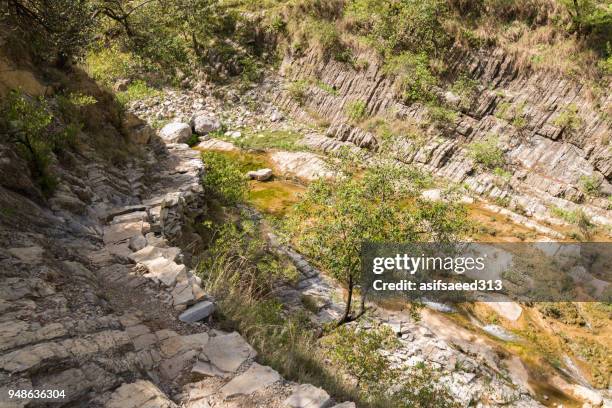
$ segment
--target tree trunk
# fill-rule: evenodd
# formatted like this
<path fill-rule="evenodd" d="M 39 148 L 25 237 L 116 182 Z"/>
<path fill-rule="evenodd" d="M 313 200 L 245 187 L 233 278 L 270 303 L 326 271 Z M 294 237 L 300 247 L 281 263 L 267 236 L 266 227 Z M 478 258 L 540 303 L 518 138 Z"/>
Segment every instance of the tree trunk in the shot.
<path fill-rule="evenodd" d="M 197 57 L 201 57 L 200 45 L 194 32 L 192 32 L 191 35 L 192 41 L 192 45 L 195 53 Z"/>
<path fill-rule="evenodd" d="M 581 15 L 580 6 L 578 2 L 578 0 L 573 0 L 574 7 L 575 11 L 575 17 L 574 21 L 575 27 L 577 33 L 577 37 L 580 38 L 581 36 L 582 27 L 581 22 L 582 17 Z"/>
<path fill-rule="evenodd" d="M 362 284 L 361 293 L 360 306 L 360 310 L 358 314 L 355 318 L 358 318 L 365 314 L 366 310 L 366 306 L 365 306 L 367 294 L 367 289 L 363 288 L 363 286 Z"/>
<path fill-rule="evenodd" d="M 349 273 L 348 288 L 348 294 L 345 311 L 343 316 L 339 321 L 337 325 L 338 327 L 345 323 L 349 322 L 351 320 L 350 315 L 352 300 L 353 291 L 354 287 L 352 275 L 350 274 Z"/>

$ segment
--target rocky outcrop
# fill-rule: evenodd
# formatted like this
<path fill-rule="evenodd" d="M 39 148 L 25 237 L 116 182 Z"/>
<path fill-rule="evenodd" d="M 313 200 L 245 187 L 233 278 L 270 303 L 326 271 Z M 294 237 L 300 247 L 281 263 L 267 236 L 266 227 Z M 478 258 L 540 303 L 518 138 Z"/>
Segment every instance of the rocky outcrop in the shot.
<path fill-rule="evenodd" d="M 601 113 L 612 101 L 609 95 L 593 101 L 587 89 L 579 83 L 553 73 L 520 71 L 514 64 L 512 58 L 500 51 L 475 53 L 454 49 L 446 61 L 449 67 L 448 78 L 468 76 L 478 83 L 474 97 L 466 97 L 445 93 L 450 105 L 455 104 L 459 116 L 442 129 L 430 124 L 428 108 L 417 104 L 405 105 L 398 96 L 392 78 L 385 76 L 375 56 L 367 56 L 370 63 L 366 69 L 357 69 L 335 61 L 323 61 L 314 53 L 298 58 L 286 57 L 280 69 L 287 82 L 303 79 L 313 80 L 301 101 L 296 101 L 280 85 L 271 100 L 300 120 L 311 121 L 313 116 L 326 119 L 331 123 L 326 133 L 330 139 L 345 142 L 367 149 L 376 149 L 378 142 L 375 135 L 353 124 L 345 114 L 345 106 L 354 101 L 365 102 L 367 116 L 383 118 L 386 122 L 395 121 L 424 124 L 428 127 L 426 140 L 400 139 L 395 142 L 395 156 L 399 161 L 419 166 L 443 178 L 467 185 L 475 192 L 484 196 L 510 200 L 509 207 L 544 220 L 550 219 L 550 208 L 557 207 L 571 211 L 582 209 L 594 220 L 601 224 L 611 224 L 612 216 L 606 196 L 612 192 L 612 156 L 609 145 L 610 125 Z M 501 147 L 513 176 L 508 182 L 501 183 L 474 163 L 468 153 L 467 144 L 485 139 L 492 134 L 499 135 Z M 598 181 L 602 198 L 587 196 L 583 187 L 585 177 Z M 332 93 L 316 85 L 317 80 L 337 90 Z"/>
<path fill-rule="evenodd" d="M 123 166 L 105 166 L 92 149 L 75 158 L 74 166 L 63 170 L 59 192 L 80 204 L 75 206 L 66 199 L 50 210 L 20 193 L 31 187 L 15 190 L 10 178 L 0 180 L 0 257 L 2 261 L 0 299 L 0 405 L 9 407 L 40 406 L 137 407 L 153 408 L 262 405 L 280 408 L 295 386 L 272 369 L 254 362 L 257 353 L 239 334 L 218 331 L 201 322 L 214 312 L 214 304 L 207 296 L 189 263 L 189 255 L 177 246 L 187 242 L 192 248 L 198 239 L 188 226 L 206 209 L 200 179 L 204 168 L 198 153 L 181 144 L 163 145 L 155 135 L 136 157 Z M 63 397 L 50 402 L 31 398 L 7 399 L 9 390 L 51 389 L 64 391 Z M 18 168 L 20 160 L 18 156 L 11 157 L 11 166 Z M 145 142 L 137 135 L 135 142 Z"/>
<path fill-rule="evenodd" d="M 308 152 L 289 152 L 279 151 L 270 153 L 270 159 L 279 172 L 287 177 L 293 177 L 305 181 L 311 181 L 321 177 L 326 178 L 334 177 L 332 171 L 330 171 L 323 158 L 316 154 Z"/>

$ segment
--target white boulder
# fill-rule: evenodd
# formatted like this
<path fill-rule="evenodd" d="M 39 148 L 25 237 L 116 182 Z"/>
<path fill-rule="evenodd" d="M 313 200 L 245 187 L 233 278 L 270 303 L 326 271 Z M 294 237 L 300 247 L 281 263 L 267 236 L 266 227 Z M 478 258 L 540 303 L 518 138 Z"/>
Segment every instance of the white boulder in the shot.
<path fill-rule="evenodd" d="M 160 130 L 159 135 L 165 142 L 170 143 L 184 143 L 190 138 L 192 134 L 191 127 L 186 123 L 169 123 Z"/>
<path fill-rule="evenodd" d="M 221 123 L 215 118 L 206 114 L 195 114 L 191 119 L 190 123 L 193 130 L 196 134 L 201 135 L 205 135 L 209 133 L 221 129 Z"/>

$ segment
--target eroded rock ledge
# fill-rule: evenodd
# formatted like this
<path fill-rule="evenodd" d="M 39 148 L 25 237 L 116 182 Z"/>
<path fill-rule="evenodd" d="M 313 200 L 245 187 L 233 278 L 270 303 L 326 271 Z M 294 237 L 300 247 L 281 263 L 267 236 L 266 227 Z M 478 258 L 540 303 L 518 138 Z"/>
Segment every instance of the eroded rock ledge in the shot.
<path fill-rule="evenodd" d="M 189 244 L 197 245 L 199 238 L 188 227 L 205 209 L 200 179 L 203 169 L 198 153 L 181 144 L 164 144 L 155 136 L 149 135 L 150 142 L 143 150 L 143 159 L 136 158 L 121 170 L 101 165 L 92 149 L 77 158 L 79 174 L 62 173 L 61 194 L 50 209 L 0 185 L 0 204 L 11 217 L 1 217 L 0 232 L 3 284 L 0 288 L 0 404 L 4 407 L 31 407 L 48 406 L 50 400 L 8 399 L 8 390 L 50 389 L 64 390 L 64 397 L 53 402 L 52 406 L 72 406 L 134 408 L 241 406 L 303 407 L 302 389 L 283 379 L 275 370 L 254 362 L 257 352 L 237 333 L 220 332 L 201 322 L 215 310 L 190 266 L 189 257 L 180 247 Z M 335 405 L 325 391 L 317 389 L 319 398 L 307 406 L 318 407 Z M 83 189 L 87 194 L 76 194 Z"/>

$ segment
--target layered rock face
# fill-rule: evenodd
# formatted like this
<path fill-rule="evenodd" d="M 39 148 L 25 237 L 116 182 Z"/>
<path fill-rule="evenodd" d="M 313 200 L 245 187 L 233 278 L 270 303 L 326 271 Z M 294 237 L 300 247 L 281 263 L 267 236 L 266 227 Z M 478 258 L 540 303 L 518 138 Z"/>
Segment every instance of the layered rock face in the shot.
<path fill-rule="evenodd" d="M 612 154 L 610 144 L 611 128 L 603 113 L 612 102 L 610 92 L 599 98 L 593 97 L 585 87 L 572 80 L 552 72 L 524 72 L 515 65 L 512 58 L 500 51 L 477 54 L 455 49 L 446 60 L 449 69 L 448 76 L 458 78 L 465 75 L 478 83 L 474 97 L 465 100 L 449 91 L 439 90 L 441 97 L 458 111 L 457 118 L 440 130 L 430 125 L 425 140 L 395 139 L 395 155 L 399 161 L 420 166 L 443 178 L 468 185 L 476 193 L 493 198 L 510 199 L 510 207 L 547 220 L 550 208 L 557 207 L 569 210 L 582 209 L 598 223 L 610 225 L 612 218 L 607 197 L 612 193 Z M 287 56 L 280 69 L 287 82 L 308 79 L 311 83 L 300 103 L 286 91 L 278 91 L 273 100 L 300 120 L 312 121 L 314 116 L 331 122 L 326 134 L 331 139 L 346 142 L 368 149 L 377 149 L 378 140 L 374 134 L 352 124 L 345 112 L 347 104 L 358 100 L 365 103 L 367 116 L 410 123 L 428 123 L 428 109 L 418 104 L 403 104 L 392 79 L 385 76 L 374 55 L 359 56 L 371 62 L 367 68 L 359 70 L 335 61 L 321 61 L 314 53 L 298 58 Z M 469 155 L 468 143 L 485 140 L 491 135 L 497 135 L 507 163 L 513 174 L 508 182 L 501 183 L 488 171 L 481 171 Z M 601 197 L 587 197 L 582 188 L 585 178 L 597 181 Z M 334 93 L 316 85 L 317 80 L 333 88 Z M 329 142 L 323 148 L 331 149 Z M 567 120 L 571 115 L 574 121 Z"/>
<path fill-rule="evenodd" d="M 284 380 L 274 369 L 253 362 L 258 353 L 238 334 L 219 331 L 204 323 L 215 309 L 194 272 L 188 254 L 180 246 L 198 247 L 199 237 L 188 228 L 206 211 L 201 182 L 203 166 L 198 153 L 183 144 L 164 144 L 152 133 L 148 144 L 143 143 L 142 130 L 137 126 L 138 134 L 132 136 L 140 146 L 137 154 L 122 165 L 110 166 L 98 157 L 100 153 L 83 145 L 69 168 L 57 168 L 60 183 L 49 208 L 28 191 L 35 189 L 32 184 L 24 184 L 26 194 L 14 191 L 14 179 L 0 179 L 0 281 L 0 407 L 71 406 L 75 407 L 152 408 L 227 406 L 295 406 L 290 398 L 299 385 Z M 27 167 L 16 154 L 2 163 L 8 174 Z M 325 397 L 320 405 L 334 405 L 325 390 L 316 390 Z M 11 146 L 3 144 L 1 151 L 11 152 Z M 52 392 L 42 399 L 41 391 Z M 21 177 L 27 179 L 27 169 Z"/>

